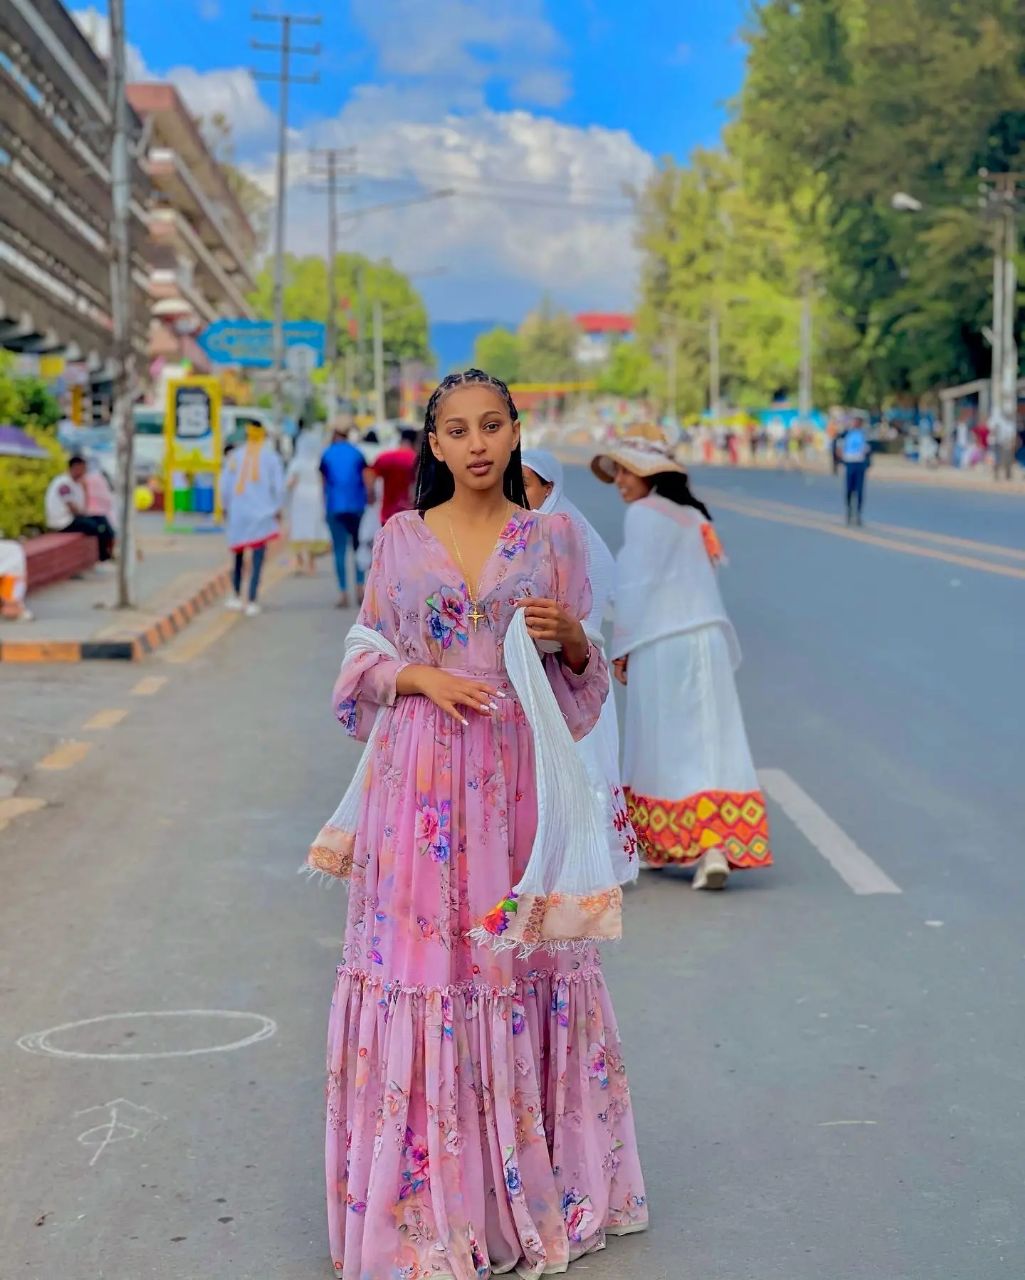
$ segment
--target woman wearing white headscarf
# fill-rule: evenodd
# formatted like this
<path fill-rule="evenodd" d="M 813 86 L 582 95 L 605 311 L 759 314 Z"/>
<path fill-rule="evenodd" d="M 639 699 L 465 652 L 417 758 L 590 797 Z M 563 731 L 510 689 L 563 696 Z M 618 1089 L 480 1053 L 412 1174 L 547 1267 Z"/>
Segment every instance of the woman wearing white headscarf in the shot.
<path fill-rule="evenodd" d="M 693 867 L 695 889 L 724 889 L 733 868 L 768 867 L 772 861 L 765 801 L 752 760 L 734 678 L 740 659 L 739 645 L 719 590 L 715 569 L 723 555 L 708 508 L 691 492 L 686 472 L 661 443 L 631 437 L 611 444 L 591 464 L 597 478 L 615 486 L 627 507 L 623 546 L 616 561 L 614 625 L 611 652 L 617 677 L 628 687 L 623 771 L 630 815 L 648 867 Z"/>
<path fill-rule="evenodd" d="M 323 483 L 320 471 L 320 461 L 323 449 L 320 432 L 316 429 L 305 429 L 299 434 L 294 455 L 287 470 L 286 483 L 289 495 L 289 536 L 291 548 L 296 558 L 296 573 L 314 574 L 314 556 L 329 544 L 329 535 L 326 522 Z"/>
<path fill-rule="evenodd" d="M 564 467 L 548 450 L 524 448 L 522 455 L 525 488 L 531 508 L 544 514 L 563 513 L 570 517 L 581 533 L 587 556 L 587 570 L 591 585 L 593 605 L 591 615 L 584 622 L 589 632 L 597 633 L 611 605 L 615 570 L 615 559 L 600 535 L 564 493 Z M 623 858 L 633 865 L 637 857 L 637 841 L 627 813 L 619 766 L 619 731 L 615 700 L 611 694 L 606 698 L 597 726 L 576 745 L 591 781 L 606 812 L 611 850 L 618 866 Z"/>

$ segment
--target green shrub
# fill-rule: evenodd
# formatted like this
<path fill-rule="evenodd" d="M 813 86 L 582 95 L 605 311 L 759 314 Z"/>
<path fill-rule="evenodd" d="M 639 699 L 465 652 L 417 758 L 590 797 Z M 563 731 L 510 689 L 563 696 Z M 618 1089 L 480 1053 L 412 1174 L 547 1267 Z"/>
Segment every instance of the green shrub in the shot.
<path fill-rule="evenodd" d="M 36 425 L 27 425 L 22 429 L 47 450 L 48 457 L 44 459 L 0 457 L 0 536 L 15 537 L 45 530 L 45 493 L 51 479 L 65 469 L 67 461 L 66 454 L 54 437 L 52 431 Z"/>

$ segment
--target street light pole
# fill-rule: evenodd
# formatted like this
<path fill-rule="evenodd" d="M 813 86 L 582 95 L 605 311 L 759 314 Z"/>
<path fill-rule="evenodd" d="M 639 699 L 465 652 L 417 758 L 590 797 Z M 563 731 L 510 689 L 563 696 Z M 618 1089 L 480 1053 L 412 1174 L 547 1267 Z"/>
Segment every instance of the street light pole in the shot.
<path fill-rule="evenodd" d="M 720 414 L 721 389 L 720 350 L 720 324 L 717 306 L 713 305 L 709 314 L 709 405 L 713 426 L 718 425 Z"/>
<path fill-rule="evenodd" d="M 126 86 L 124 0 L 112 0 L 109 6 L 110 54 L 108 86 L 113 127 L 111 143 L 112 256 L 111 269 L 111 305 L 113 328 L 114 389 L 112 410 L 118 465 L 119 553 L 117 567 L 117 608 L 130 608 L 134 603 L 135 548 L 134 543 L 134 422 L 132 410 L 135 380 L 132 322 L 132 292 L 130 222 L 131 183 Z"/>
<path fill-rule="evenodd" d="M 373 364 L 374 386 L 374 410 L 377 423 L 382 424 L 386 418 L 385 407 L 383 328 L 383 315 L 382 306 L 379 300 L 375 300 L 372 307 L 373 323 Z"/>
<path fill-rule="evenodd" d="M 799 383 L 798 416 L 802 427 L 806 428 L 810 423 L 812 408 L 812 299 L 811 274 L 806 269 L 802 278 L 802 290 L 800 336 L 800 360 Z"/>

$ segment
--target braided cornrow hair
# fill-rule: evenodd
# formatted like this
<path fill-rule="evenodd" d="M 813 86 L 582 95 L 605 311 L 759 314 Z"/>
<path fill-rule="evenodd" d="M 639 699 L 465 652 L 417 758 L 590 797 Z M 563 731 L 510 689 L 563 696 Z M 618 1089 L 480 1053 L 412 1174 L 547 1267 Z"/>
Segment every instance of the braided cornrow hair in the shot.
<path fill-rule="evenodd" d="M 480 369 L 472 368 L 447 375 L 437 386 L 429 399 L 425 413 L 416 487 L 416 507 L 422 513 L 450 499 L 454 491 L 454 480 L 447 466 L 435 458 L 430 446 L 429 436 L 437 432 L 437 414 L 443 400 L 451 392 L 466 385 L 482 385 L 492 389 L 503 399 L 513 423 L 518 421 L 519 414 L 506 383 Z M 503 478 L 503 490 L 509 500 L 524 508 L 528 505 L 524 489 L 520 445 L 516 445 Z"/>

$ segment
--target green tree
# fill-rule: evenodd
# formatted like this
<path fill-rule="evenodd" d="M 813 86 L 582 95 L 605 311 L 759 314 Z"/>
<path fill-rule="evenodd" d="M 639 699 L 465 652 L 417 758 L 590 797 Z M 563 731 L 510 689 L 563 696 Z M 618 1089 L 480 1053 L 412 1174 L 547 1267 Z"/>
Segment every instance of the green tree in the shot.
<path fill-rule="evenodd" d="M 574 320 L 567 312 L 556 309 L 546 296 L 538 308 L 526 316 L 519 329 L 518 334 L 521 356 L 520 377 L 524 382 L 548 382 L 572 380 L 578 375 L 576 352 L 579 335 Z"/>
<path fill-rule="evenodd" d="M 386 261 L 374 262 L 359 254 L 338 254 L 334 264 L 336 291 L 339 302 L 337 358 L 344 358 L 346 351 L 355 351 L 369 371 L 371 358 L 373 302 L 381 302 L 383 317 L 383 342 L 388 362 L 403 360 L 428 361 L 429 355 L 427 308 L 408 278 Z M 289 254 L 284 259 L 284 311 L 286 319 L 326 320 L 328 306 L 327 265 L 322 257 L 311 256 L 299 257 Z M 273 274 L 269 265 L 258 274 L 256 289 L 249 299 L 260 317 L 270 319 L 273 315 Z"/>
<path fill-rule="evenodd" d="M 891 0 L 885 5 L 870 5 L 867 0 L 767 0 L 753 11 L 747 32 L 748 70 L 729 144 L 744 161 L 746 183 L 764 198 L 786 203 L 794 189 L 812 194 L 802 232 L 822 253 L 821 285 L 835 310 L 846 318 L 841 375 L 846 398 L 877 401 L 892 393 L 917 395 L 939 384 L 988 373 L 989 359 L 980 332 L 988 311 L 991 267 L 987 227 L 977 209 L 977 171 L 981 165 L 997 171 L 1020 168 L 1025 137 L 1025 32 L 1016 0 Z M 901 215 L 890 208 L 893 193 L 907 189 L 927 205 L 922 215 Z"/>
<path fill-rule="evenodd" d="M 521 380 L 522 360 L 522 345 L 519 335 L 506 328 L 499 326 L 478 336 L 474 342 L 473 357 L 474 365 L 501 379 L 508 384 Z"/>
<path fill-rule="evenodd" d="M 628 399 L 640 399 L 649 393 L 655 381 L 653 364 L 650 353 L 637 341 L 620 341 L 614 346 L 610 359 L 598 374 L 598 390 L 602 393 Z"/>

